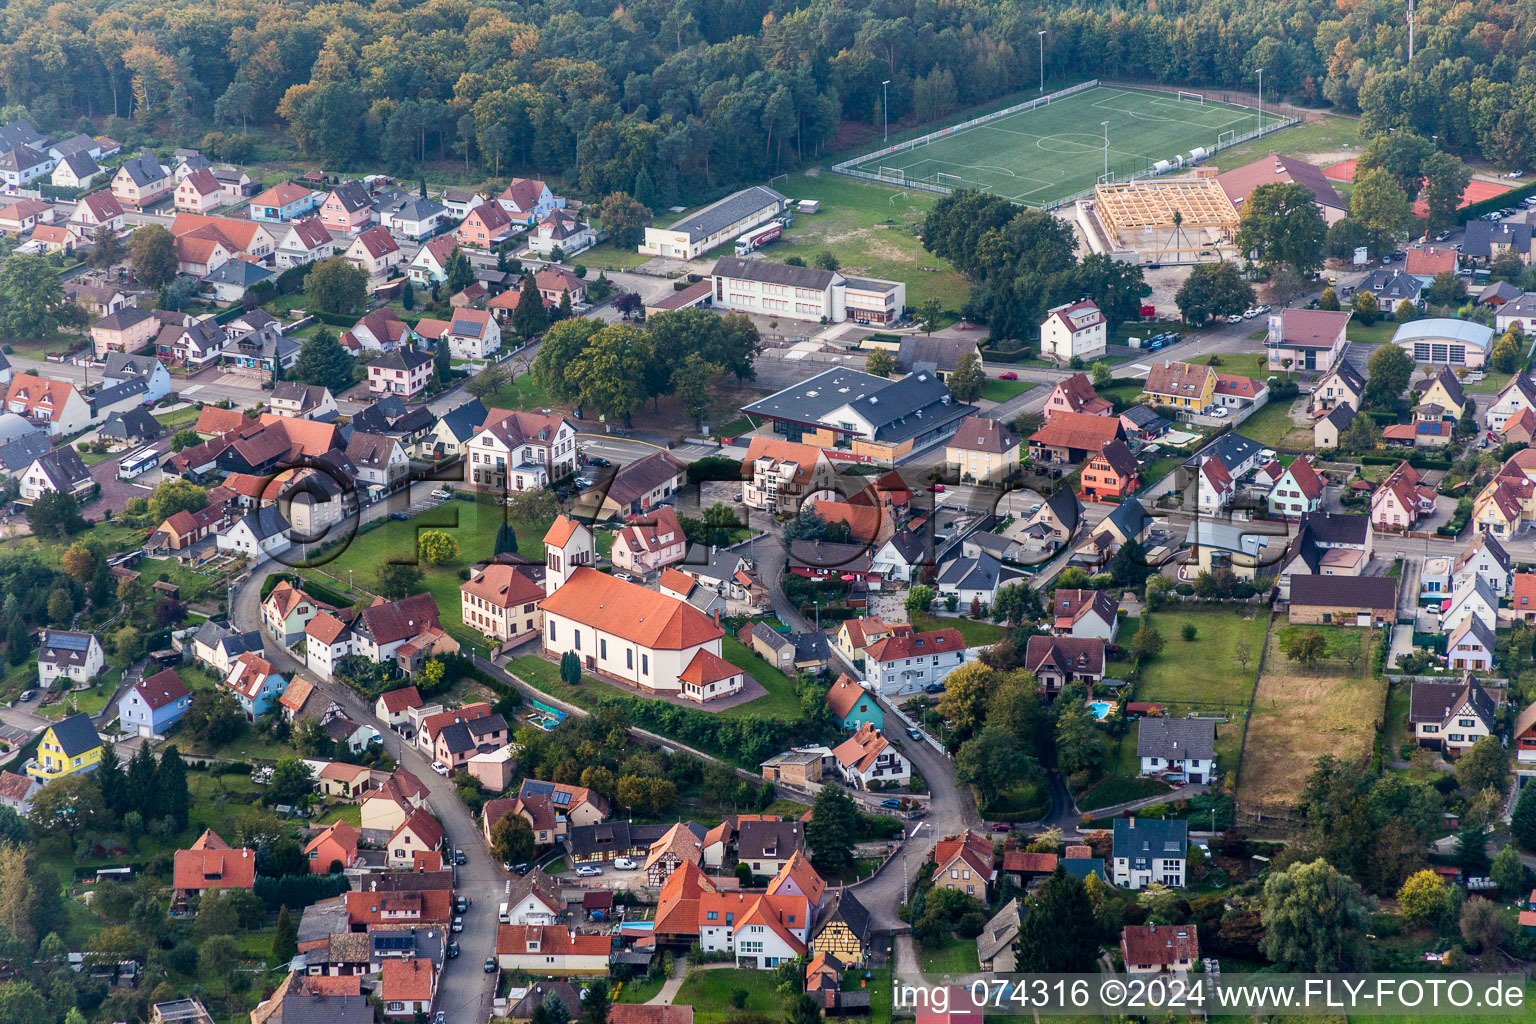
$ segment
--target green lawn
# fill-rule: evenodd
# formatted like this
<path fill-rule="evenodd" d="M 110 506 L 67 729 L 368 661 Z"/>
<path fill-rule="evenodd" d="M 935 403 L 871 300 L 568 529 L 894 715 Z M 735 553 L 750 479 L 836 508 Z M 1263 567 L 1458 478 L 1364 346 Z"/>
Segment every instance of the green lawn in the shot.
<path fill-rule="evenodd" d="M 675 1006 L 693 1006 L 696 1024 L 718 1024 L 738 1011 L 731 1004 L 732 993 L 738 991 L 746 992 L 744 1009 L 773 1016 L 776 1020 L 784 1012 L 784 996 L 778 992 L 773 972 L 734 968 L 694 970 L 683 983 L 674 1002 Z"/>
<path fill-rule="evenodd" d="M 361 827 L 360 812 L 360 806 L 356 804 L 348 804 L 344 803 L 336 805 L 329 810 L 317 821 L 317 825 L 327 825 L 343 821 L 355 827 Z"/>
<path fill-rule="evenodd" d="M 1005 402 L 1021 394 L 1028 392 L 1036 386 L 1036 382 L 1020 380 L 1004 380 L 993 378 L 989 378 L 981 389 L 980 397 L 987 400 L 1000 403 Z"/>
<path fill-rule="evenodd" d="M 1400 325 L 1393 320 L 1389 319 L 1382 320 L 1369 326 L 1364 325 L 1352 318 L 1347 327 L 1346 334 L 1348 341 L 1366 344 L 1379 344 L 1389 342 Z"/>
<path fill-rule="evenodd" d="M 767 689 L 767 695 L 721 712 L 723 717 L 740 717 L 746 715 L 763 715 L 785 721 L 798 720 L 802 714 L 794 680 L 768 662 L 728 633 L 722 640 L 721 652 L 724 659 L 740 668 Z"/>
<path fill-rule="evenodd" d="M 977 948 L 975 940 L 965 941 L 951 935 L 943 944 L 935 947 L 924 945 L 920 947 L 921 970 L 926 974 L 969 974 L 979 971 Z"/>
<path fill-rule="evenodd" d="M 1513 374 L 1488 371 L 1482 381 L 1464 388 L 1469 393 L 1496 394 L 1501 391 L 1509 382 Z"/>
<path fill-rule="evenodd" d="M 763 249 L 765 257 L 778 263 L 790 256 L 799 256 L 809 262 L 824 249 L 832 251 L 843 272 L 906 282 L 906 306 L 916 308 L 928 299 L 938 299 L 946 310 L 959 311 L 969 294 L 966 280 L 924 249 L 915 235 L 922 219 L 937 200 L 937 195 L 863 182 L 829 172 L 813 176 L 796 174 L 773 186 L 791 199 L 819 199 L 819 213 L 798 215 L 782 240 Z"/>
<path fill-rule="evenodd" d="M 620 247 L 610 244 L 602 244 L 586 250 L 580 254 L 579 261 L 591 269 L 589 278 L 595 279 L 597 270 L 631 270 L 642 265 L 653 257 L 638 252 L 635 246 Z M 664 212 L 656 218 L 655 223 L 660 224 L 670 223 L 674 215 Z"/>
<path fill-rule="evenodd" d="M 1265 636 L 1268 617 L 1264 612 L 1246 620 L 1230 609 L 1176 608 L 1153 613 L 1151 621 L 1166 643 L 1160 656 L 1142 665 L 1142 676 L 1135 689 L 1134 700 L 1233 708 L 1246 706 L 1251 692 L 1251 679 Z M 1135 619 L 1126 619 L 1121 624 L 1120 642 L 1128 643 L 1142 623 Z M 1248 669 L 1244 673 L 1234 653 L 1239 642 L 1246 642 L 1250 652 Z M 1124 678 L 1131 666 L 1127 663 L 1110 663 L 1105 673 Z M 1194 624 L 1197 639 L 1187 642 L 1180 637 L 1183 625 Z"/>
<path fill-rule="evenodd" d="M 1311 447 L 1311 431 L 1304 427 L 1297 427 L 1292 421 L 1289 414 L 1293 400 L 1287 399 L 1267 404 L 1234 428 L 1243 435 L 1267 447 L 1273 448 L 1285 443 L 1286 438 L 1294 433 L 1298 442 L 1304 442 L 1306 447 Z"/>
<path fill-rule="evenodd" d="M 516 410 L 526 410 L 548 408 L 552 405 L 548 392 L 536 383 L 531 373 L 525 373 L 483 400 L 487 408 L 498 408 Z"/>
<path fill-rule="evenodd" d="M 1106 779 L 1086 792 L 1075 801 L 1080 810 L 1090 811 L 1168 792 L 1171 788 L 1165 783 L 1149 778 L 1116 775 Z"/>
<path fill-rule="evenodd" d="M 947 628 L 957 628 L 968 646 L 988 646 L 999 642 L 1007 636 L 1008 631 L 1003 625 L 961 617 L 937 616 L 919 613 L 913 620 L 914 628 L 921 632 Z"/>
<path fill-rule="evenodd" d="M 1277 151 L 1308 159 L 1317 154 L 1328 154 L 1359 145 L 1358 121 L 1354 119 L 1320 114 L 1315 120 L 1308 120 L 1274 135 L 1269 135 L 1221 152 L 1212 160 L 1218 169 L 1224 171 L 1239 167 Z"/>
<path fill-rule="evenodd" d="M 195 407 L 189 406 L 156 413 L 153 416 L 159 423 L 173 431 L 194 423 L 199 418 L 201 410 Z"/>
<path fill-rule="evenodd" d="M 642 1004 L 647 1002 L 658 994 L 666 981 L 662 977 L 653 980 L 643 977 L 623 983 L 614 1002 L 625 1004 Z"/>
<path fill-rule="evenodd" d="M 217 597 L 222 597 L 223 576 L 198 573 L 184 566 L 174 558 L 156 559 L 144 558 L 137 567 L 142 574 L 148 586 L 159 580 L 163 574 L 169 582 L 176 584 L 180 589 L 179 597 L 184 603 L 201 601 L 211 592 Z"/>
<path fill-rule="evenodd" d="M 59 702 L 41 710 L 41 715 L 57 721 L 79 712 L 84 712 L 94 718 L 102 713 L 106 706 L 108 700 L 121 679 L 122 670 L 114 667 L 107 670 L 103 675 L 102 681 L 96 686 L 86 690 L 65 693 Z"/>

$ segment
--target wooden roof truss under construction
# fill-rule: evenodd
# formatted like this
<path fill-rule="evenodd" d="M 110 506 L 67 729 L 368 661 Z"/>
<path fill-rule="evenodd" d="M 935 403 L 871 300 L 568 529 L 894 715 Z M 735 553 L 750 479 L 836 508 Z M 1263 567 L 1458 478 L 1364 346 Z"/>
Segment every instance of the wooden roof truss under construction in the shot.
<path fill-rule="evenodd" d="M 1190 178 L 1097 185 L 1095 206 L 1100 222 L 1124 244 L 1140 248 L 1157 236 L 1164 238 L 1175 229 L 1174 212 L 1181 213 L 1180 232 L 1194 232 L 1194 244 L 1206 231 L 1214 238 L 1230 240 L 1239 225 L 1239 214 L 1214 177 Z"/>

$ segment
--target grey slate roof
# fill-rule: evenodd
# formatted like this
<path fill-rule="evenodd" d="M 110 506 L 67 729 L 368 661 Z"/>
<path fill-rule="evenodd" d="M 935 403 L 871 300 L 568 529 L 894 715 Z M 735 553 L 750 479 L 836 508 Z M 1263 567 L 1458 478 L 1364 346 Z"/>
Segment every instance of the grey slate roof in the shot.
<path fill-rule="evenodd" d="M 1106 521 L 1113 524 L 1123 537 L 1138 537 L 1148 521 L 1152 518 L 1140 501 L 1135 498 L 1123 502 L 1111 512 Z"/>
<path fill-rule="evenodd" d="M 1117 818 L 1114 823 L 1112 853 L 1114 859 L 1129 858 L 1132 868 L 1143 869 L 1149 866 L 1152 859 L 1183 859 L 1187 856 L 1188 842 L 1188 823 L 1181 819 L 1137 819 Z"/>
<path fill-rule="evenodd" d="M 132 377 L 119 383 L 103 388 L 90 396 L 91 403 L 98 409 L 107 408 L 142 395 L 148 395 L 148 382 L 146 377 Z"/>
<path fill-rule="evenodd" d="M 480 399 L 476 398 L 444 414 L 439 421 L 461 444 L 469 440 L 473 435 L 477 427 L 483 424 L 488 416 L 488 412 Z"/>
<path fill-rule="evenodd" d="M 131 305 L 122 307 L 115 311 L 103 317 L 94 324 L 93 328 L 118 331 L 127 329 L 153 317 L 149 311 Z"/>
<path fill-rule="evenodd" d="M 1324 547 L 1349 546 L 1364 546 L 1370 528 L 1368 516 L 1345 513 L 1315 512 L 1302 514 L 1298 529 L 1310 529 L 1316 542 Z"/>
<path fill-rule="evenodd" d="M 804 423 L 820 423 L 825 415 L 857 398 L 877 393 L 891 384 L 890 380 L 850 368 L 837 368 L 828 370 L 743 407 L 743 413 L 786 419 Z"/>
<path fill-rule="evenodd" d="M 1172 718 L 1143 718 L 1138 725 L 1137 757 L 1155 757 L 1170 760 L 1200 759 L 1209 760 L 1214 758 L 1216 723 L 1210 719 Z"/>
<path fill-rule="evenodd" d="M 1367 610 L 1396 608 L 1397 581 L 1386 576 L 1364 577 L 1297 575 L 1291 580 L 1290 605 L 1355 608 Z M 1498 606 L 1495 598 L 1493 605 Z"/>
<path fill-rule="evenodd" d="M 227 658 L 231 660 L 238 658 L 241 654 L 254 652 L 260 654 L 263 650 L 263 642 L 259 630 L 240 633 L 228 633 L 217 642 L 216 646 L 223 650 Z"/>
<path fill-rule="evenodd" d="M 797 661 L 826 660 L 830 655 L 830 647 L 828 638 L 825 633 L 814 631 L 793 634 L 788 638 L 795 648 L 795 657 Z"/>
<path fill-rule="evenodd" d="M 203 282 L 239 285 L 246 288 L 275 277 L 274 271 L 245 260 L 231 259 L 202 278 Z"/>
<path fill-rule="evenodd" d="M 937 581 L 941 586 L 951 586 L 957 589 L 993 591 L 997 586 L 1002 574 L 1002 566 L 995 557 L 983 551 L 976 558 L 962 557 L 950 561 L 940 572 Z"/>
<path fill-rule="evenodd" d="M 151 154 L 142 154 L 131 157 L 123 163 L 120 169 L 128 175 L 135 185 L 141 187 L 147 184 L 164 179 L 167 175 L 157 159 Z"/>
<path fill-rule="evenodd" d="M 1356 417 L 1356 411 L 1352 406 L 1341 402 L 1328 412 L 1324 418 L 1341 433 L 1346 430 Z"/>
<path fill-rule="evenodd" d="M 1460 711 L 1462 707 L 1470 705 L 1477 716 L 1491 729 L 1496 711 L 1496 703 L 1476 677 L 1468 673 L 1459 682 L 1415 681 L 1412 686 L 1409 718 L 1412 723 L 1428 722 L 1443 723 Z"/>
<path fill-rule="evenodd" d="M 52 730 L 65 755 L 71 758 L 101 745 L 101 740 L 88 714 L 81 712 L 67 718 L 53 725 Z"/>
<path fill-rule="evenodd" d="M 51 445 L 46 430 L 34 428 L 30 430 L 18 433 L 8 439 L 0 441 L 0 467 L 8 472 L 15 473 L 24 469 L 39 457 L 51 449 Z"/>
<path fill-rule="evenodd" d="M 841 279 L 841 275 L 834 271 L 770 262 L 766 260 L 749 260 L 736 257 L 722 257 L 716 261 L 711 271 L 711 276 L 731 278 L 791 287 L 822 291 Z"/>
<path fill-rule="evenodd" d="M 1198 469 L 1208 456 L 1216 456 L 1228 471 L 1257 455 L 1264 448 L 1259 443 L 1234 432 L 1228 432 L 1201 449 L 1184 464 L 1187 468 Z"/>
<path fill-rule="evenodd" d="M 101 168 L 93 157 L 87 152 L 82 151 L 65 155 L 59 163 L 68 167 L 77 179 L 82 179 L 100 172 Z"/>
<path fill-rule="evenodd" d="M 1394 267 L 1378 269 L 1371 274 L 1358 286 L 1357 291 L 1369 291 L 1381 301 L 1390 301 L 1393 306 L 1403 300 L 1416 301 L 1425 284 L 1418 277 L 1406 274 Z"/>
<path fill-rule="evenodd" d="M 67 492 L 90 477 L 89 471 L 85 466 L 78 452 L 74 447 L 66 445 L 50 451 L 38 457 L 36 461 L 47 475 L 56 490 Z"/>
<path fill-rule="evenodd" d="M 1532 237 L 1532 226 L 1524 222 L 1514 221 L 1490 222 L 1479 219 L 1466 223 L 1462 246 L 1462 255 L 1486 259 L 1492 255 L 1492 244 L 1508 245 L 1517 253 L 1524 254 L 1530 252 Z"/>
<path fill-rule="evenodd" d="M 290 527 L 276 505 L 270 505 L 247 514 L 241 521 L 248 526 L 260 541 L 287 531 Z"/>
<path fill-rule="evenodd" d="M 734 193 L 697 212 L 684 217 L 669 226 L 670 231 L 687 232 L 690 241 L 698 241 L 711 235 L 769 205 L 783 206 L 788 200 L 781 193 L 765 186 L 756 186 Z"/>
<path fill-rule="evenodd" d="M 149 376 L 160 362 L 154 355 L 111 352 L 106 355 L 103 378 L 125 379 L 137 376 Z"/>
<path fill-rule="evenodd" d="M 139 406 L 120 413 L 115 413 L 105 422 L 99 432 L 103 435 L 130 440 L 146 440 L 160 437 L 166 430 L 145 408 Z"/>

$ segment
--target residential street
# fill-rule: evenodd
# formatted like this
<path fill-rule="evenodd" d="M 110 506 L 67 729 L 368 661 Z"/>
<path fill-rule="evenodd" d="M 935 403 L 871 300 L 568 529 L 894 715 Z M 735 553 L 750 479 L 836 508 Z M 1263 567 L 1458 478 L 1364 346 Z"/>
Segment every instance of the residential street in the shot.
<path fill-rule="evenodd" d="M 495 953 L 497 908 L 511 876 L 492 861 L 475 820 L 459 798 L 451 780 L 433 772 L 430 759 L 388 729 L 350 688 L 338 683 L 322 681 L 306 671 L 302 674 L 326 696 L 340 704 L 354 720 L 374 726 L 383 736 L 387 752 L 419 779 L 429 791 L 429 806 L 445 828 L 447 847 L 464 850 L 469 863 L 457 869 L 457 892 L 473 901 L 464 919 L 464 931 L 455 937 L 463 950 L 458 960 L 447 960 L 440 985 L 438 1005 L 452 1022 L 485 1020 L 490 1015 L 494 975 L 483 973 L 483 961 Z M 243 630 L 261 629 L 260 594 L 262 580 L 285 567 L 270 560 L 257 567 L 236 589 L 231 608 L 231 623 Z M 265 635 L 265 656 L 279 672 L 290 678 L 303 668 L 286 649 Z"/>

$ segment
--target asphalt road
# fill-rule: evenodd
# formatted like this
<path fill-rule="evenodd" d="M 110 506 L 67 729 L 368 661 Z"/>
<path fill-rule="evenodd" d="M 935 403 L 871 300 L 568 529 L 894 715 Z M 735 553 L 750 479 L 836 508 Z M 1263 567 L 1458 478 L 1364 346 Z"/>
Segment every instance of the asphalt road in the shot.
<path fill-rule="evenodd" d="M 426 785 L 430 808 L 444 826 L 448 848 L 464 850 L 469 863 L 457 869 L 457 893 L 473 901 L 464 919 L 464 931 L 455 937 L 463 950 L 459 959 L 447 961 L 440 981 L 437 1008 L 446 1011 L 449 1022 L 486 1020 L 490 1015 L 494 976 L 483 971 L 484 960 L 495 953 L 497 908 L 511 876 L 492 861 L 476 821 L 459 798 L 451 781 L 433 772 L 430 759 L 393 732 L 372 711 L 357 694 L 343 684 L 321 680 L 304 670 L 302 674 L 328 698 L 339 703 L 354 720 L 374 726 L 383 735 L 387 751 Z M 236 591 L 231 608 L 231 622 L 241 629 L 260 629 L 260 585 L 270 573 L 286 568 L 269 560 L 256 568 Z M 284 647 L 264 634 L 264 655 L 279 672 L 291 678 L 303 668 Z"/>

